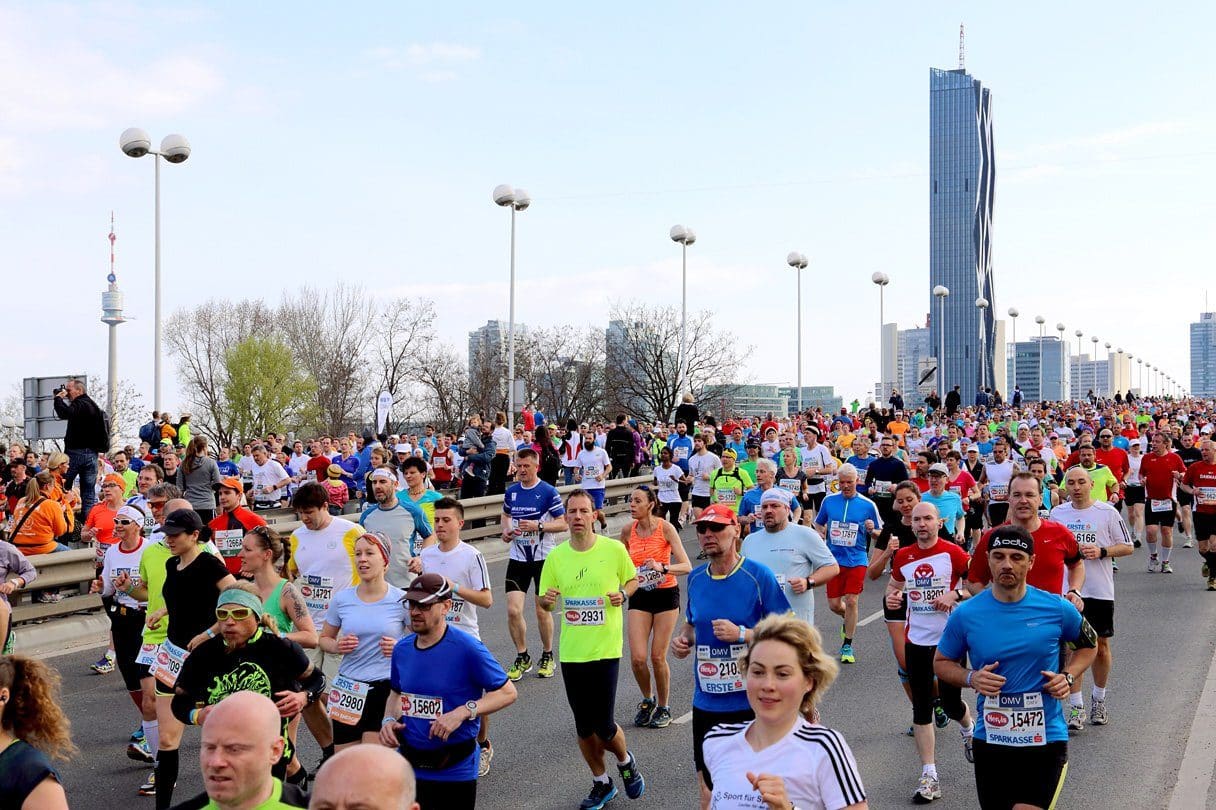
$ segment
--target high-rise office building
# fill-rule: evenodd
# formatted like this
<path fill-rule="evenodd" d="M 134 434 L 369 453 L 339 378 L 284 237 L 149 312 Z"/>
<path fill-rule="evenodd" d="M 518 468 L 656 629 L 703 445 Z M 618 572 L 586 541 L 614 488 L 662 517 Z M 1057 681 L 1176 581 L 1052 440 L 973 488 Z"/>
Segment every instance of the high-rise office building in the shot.
<path fill-rule="evenodd" d="M 1200 319 L 1190 324 L 1190 381 L 1189 390 L 1193 396 L 1206 397 L 1216 397 L 1216 312 L 1205 312 L 1200 314 Z"/>
<path fill-rule="evenodd" d="M 943 373 L 936 386 L 942 393 L 959 384 L 965 401 L 970 401 L 977 388 L 994 386 L 994 307 L 992 240 L 995 171 L 991 92 L 961 66 L 956 70 L 930 69 L 930 266 L 931 346 L 935 355 L 942 345 L 942 328 L 945 332 Z M 943 305 L 932 294 L 932 288 L 943 284 L 950 292 Z M 988 307 L 976 307 L 978 298 L 987 299 Z"/>
<path fill-rule="evenodd" d="M 933 356 L 930 340 L 930 330 L 926 327 L 899 330 L 897 360 L 899 388 L 905 400 L 905 405 L 912 407 L 914 402 L 918 405 L 926 395 L 937 388 L 936 375 L 931 375 L 923 385 L 919 383 L 922 376 L 922 361 Z M 880 402 L 886 402 L 884 397 Z"/>
<path fill-rule="evenodd" d="M 1093 359 L 1087 354 L 1073 355 L 1069 357 L 1070 375 L 1070 398 L 1075 401 L 1086 399 L 1091 391 L 1099 397 L 1107 397 L 1111 382 L 1111 368 L 1113 361 L 1108 362 L 1105 358 Z"/>
<path fill-rule="evenodd" d="M 1070 370 L 1068 366 L 1068 346 L 1056 337 L 1048 336 L 1041 338 L 1036 336 L 1027 341 L 1014 343 L 1007 361 L 1007 378 L 1021 390 L 1024 401 L 1061 401 L 1067 398 L 1069 391 Z M 1012 393 L 1002 391 L 1007 401 Z"/>

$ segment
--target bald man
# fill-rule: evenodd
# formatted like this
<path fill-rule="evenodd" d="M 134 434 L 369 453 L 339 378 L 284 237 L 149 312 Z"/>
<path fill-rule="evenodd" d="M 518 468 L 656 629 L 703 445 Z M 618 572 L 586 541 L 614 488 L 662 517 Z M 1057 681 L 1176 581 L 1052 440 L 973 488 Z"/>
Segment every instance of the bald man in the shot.
<path fill-rule="evenodd" d="M 415 800 L 415 781 L 413 771 L 407 760 L 393 749 L 376 745 L 357 745 L 339 752 L 324 764 L 316 776 L 309 806 L 313 810 L 349 810 L 354 807 L 363 810 L 419 810 L 419 805 Z"/>
<path fill-rule="evenodd" d="M 222 810 L 255 807 L 264 810 L 308 807 L 304 795 L 294 785 L 285 785 L 271 775 L 271 767 L 280 759 L 283 747 L 279 711 L 269 698 L 252 692 L 236 692 L 210 708 L 202 728 L 200 751 L 200 764 L 206 792 L 178 806 L 174 810 L 192 810 L 199 808 Z"/>

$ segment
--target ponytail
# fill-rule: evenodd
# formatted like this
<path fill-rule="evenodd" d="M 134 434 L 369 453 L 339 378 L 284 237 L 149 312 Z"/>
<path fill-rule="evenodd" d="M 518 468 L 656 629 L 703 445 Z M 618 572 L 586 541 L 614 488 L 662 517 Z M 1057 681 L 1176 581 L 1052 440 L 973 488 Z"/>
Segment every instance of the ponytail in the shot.
<path fill-rule="evenodd" d="M 7 688 L 11 694 L 0 710 L 0 727 L 40 750 L 50 757 L 66 761 L 78 751 L 71 738 L 69 721 L 61 708 L 59 700 L 60 677 L 56 671 L 40 661 L 19 655 L 0 657 L 0 688 Z"/>

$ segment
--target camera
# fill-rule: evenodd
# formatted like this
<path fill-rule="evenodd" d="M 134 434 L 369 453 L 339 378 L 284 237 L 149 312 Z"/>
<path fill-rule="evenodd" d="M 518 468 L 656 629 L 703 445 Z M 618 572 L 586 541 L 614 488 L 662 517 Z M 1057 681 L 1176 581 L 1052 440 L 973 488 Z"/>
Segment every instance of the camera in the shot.
<path fill-rule="evenodd" d="M 67 392 L 66 385 L 61 385 L 55 388 L 53 392 L 54 396 L 59 396 Z"/>

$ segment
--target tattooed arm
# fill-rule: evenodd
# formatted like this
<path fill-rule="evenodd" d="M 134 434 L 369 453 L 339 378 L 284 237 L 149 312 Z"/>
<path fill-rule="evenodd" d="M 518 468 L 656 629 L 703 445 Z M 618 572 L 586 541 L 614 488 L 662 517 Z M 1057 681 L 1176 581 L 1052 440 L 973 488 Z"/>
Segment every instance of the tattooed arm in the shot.
<path fill-rule="evenodd" d="M 283 585 L 280 597 L 280 606 L 286 616 L 292 621 L 293 631 L 284 636 L 306 649 L 316 648 L 318 642 L 318 633 L 310 613 L 298 589 L 290 581 Z"/>

